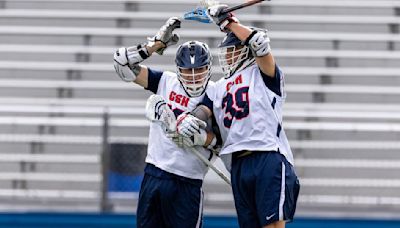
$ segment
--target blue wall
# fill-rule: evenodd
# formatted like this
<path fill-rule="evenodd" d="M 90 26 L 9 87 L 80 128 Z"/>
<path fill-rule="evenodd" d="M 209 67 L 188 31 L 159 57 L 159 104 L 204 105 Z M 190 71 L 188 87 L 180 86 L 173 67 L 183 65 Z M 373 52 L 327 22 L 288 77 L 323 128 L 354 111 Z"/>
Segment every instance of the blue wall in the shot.
<path fill-rule="evenodd" d="M 82 213 L 78 214 L 68 213 L 2 213 L 0 216 L 0 228 L 81 228 L 128 228 L 136 227 L 135 216 L 128 214 L 108 214 Z M 400 228 L 400 221 L 381 220 L 331 219 L 322 219 L 298 218 L 292 223 L 287 225 L 287 228 L 364 228 Z M 220 217 L 206 216 L 204 219 L 204 228 L 232 228 L 237 227 L 237 222 L 235 217 Z"/>

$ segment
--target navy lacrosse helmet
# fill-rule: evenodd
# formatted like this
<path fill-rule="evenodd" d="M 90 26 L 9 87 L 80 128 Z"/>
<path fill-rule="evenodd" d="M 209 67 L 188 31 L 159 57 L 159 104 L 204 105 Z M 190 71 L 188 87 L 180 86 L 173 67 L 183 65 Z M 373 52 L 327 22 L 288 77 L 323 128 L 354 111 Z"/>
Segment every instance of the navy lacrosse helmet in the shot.
<path fill-rule="evenodd" d="M 178 50 L 177 50 L 175 62 L 177 67 L 177 71 L 178 79 L 186 92 L 190 97 L 195 97 L 199 96 L 203 94 L 207 86 L 209 80 L 211 76 L 211 72 L 212 58 L 209 48 L 207 44 L 197 41 L 188 41 L 179 46 Z"/>
<path fill-rule="evenodd" d="M 255 59 L 251 52 L 250 48 L 244 45 L 242 41 L 232 32 L 228 32 L 222 42 L 220 43 L 218 56 L 220 65 L 225 76 L 225 78 L 229 78 L 238 71 L 242 70 L 251 65 L 255 62 Z M 251 28 L 254 30 L 262 30 L 257 28 Z"/>

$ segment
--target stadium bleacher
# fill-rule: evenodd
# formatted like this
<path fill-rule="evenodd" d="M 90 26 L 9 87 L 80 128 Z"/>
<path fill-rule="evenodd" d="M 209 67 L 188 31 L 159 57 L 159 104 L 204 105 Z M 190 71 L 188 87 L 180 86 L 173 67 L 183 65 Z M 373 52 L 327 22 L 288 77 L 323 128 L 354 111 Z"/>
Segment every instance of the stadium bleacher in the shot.
<path fill-rule="evenodd" d="M 110 131 L 109 142 L 126 142 L 143 144 L 147 143 L 148 125 L 143 115 L 146 98 L 150 93 L 134 85 L 121 82 L 113 72 L 112 55 L 115 49 L 123 45 L 129 46 L 151 37 L 169 16 L 178 16 L 198 5 L 198 0 L 145 0 L 8 0 L 0 2 L 0 116 L 0 188 L 1 210 L 43 210 L 92 211 L 100 210 L 101 190 L 101 165 L 103 113 L 107 111 L 110 116 Z M 368 217 L 384 212 L 393 217 L 399 217 L 400 205 L 400 159 L 399 126 L 400 112 L 399 100 L 400 58 L 400 2 L 392 0 L 338 0 L 334 1 L 318 0 L 282 0 L 265 3 L 239 11 L 238 16 L 245 24 L 269 28 L 274 54 L 286 75 L 288 97 L 284 112 L 284 125 L 290 140 L 302 186 L 297 215 L 313 216 L 318 215 L 363 216 Z M 229 187 L 210 170 L 204 185 L 206 214 L 234 214 L 233 200 Z M 223 35 L 212 25 L 184 22 L 179 32 L 183 41 L 197 39 L 208 43 L 216 55 L 217 45 Z M 147 62 L 152 67 L 174 71 L 173 57 L 177 47 L 172 47 L 162 56 L 155 56 Z M 136 211 L 136 198 L 113 194 L 114 211 L 132 212 Z M 213 80 L 223 76 L 215 56 L 213 69 Z M 217 166 L 222 167 L 221 161 L 217 161 Z M 234 0 L 230 4 L 241 2 Z"/>

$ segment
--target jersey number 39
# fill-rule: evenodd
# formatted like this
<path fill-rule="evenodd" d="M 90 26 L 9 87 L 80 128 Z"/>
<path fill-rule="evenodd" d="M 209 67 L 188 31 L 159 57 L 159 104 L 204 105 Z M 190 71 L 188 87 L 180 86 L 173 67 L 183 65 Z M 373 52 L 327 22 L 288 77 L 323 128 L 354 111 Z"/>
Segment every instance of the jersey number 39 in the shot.
<path fill-rule="evenodd" d="M 244 87 L 237 89 L 235 93 L 233 94 L 228 92 L 226 96 L 223 99 L 222 104 L 222 108 L 225 109 L 224 124 L 225 128 L 230 128 L 233 120 L 235 117 L 238 121 L 239 120 L 248 116 L 249 114 L 249 98 L 248 93 L 249 87 Z"/>

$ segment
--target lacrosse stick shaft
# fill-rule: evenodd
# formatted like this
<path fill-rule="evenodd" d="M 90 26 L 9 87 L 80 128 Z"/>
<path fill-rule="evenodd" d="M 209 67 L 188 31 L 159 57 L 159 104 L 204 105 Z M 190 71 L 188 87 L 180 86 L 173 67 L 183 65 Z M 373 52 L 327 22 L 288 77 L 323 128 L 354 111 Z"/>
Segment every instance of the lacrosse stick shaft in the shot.
<path fill-rule="evenodd" d="M 228 177 L 225 175 L 217 168 L 207 159 L 198 152 L 196 148 L 192 147 L 190 147 L 191 152 L 195 155 L 205 164 L 210 168 L 219 176 L 229 185 L 231 185 L 231 183 Z"/>
<path fill-rule="evenodd" d="M 203 23 L 212 23 L 212 19 L 207 15 L 207 9 L 212 6 L 219 3 L 213 1 L 212 3 L 209 3 L 209 1 L 204 1 L 203 6 L 202 8 L 198 8 L 184 14 L 183 19 L 197 21 Z M 221 13 L 227 13 L 253 5 L 267 0 L 250 0 L 245 3 L 227 8 Z"/>

